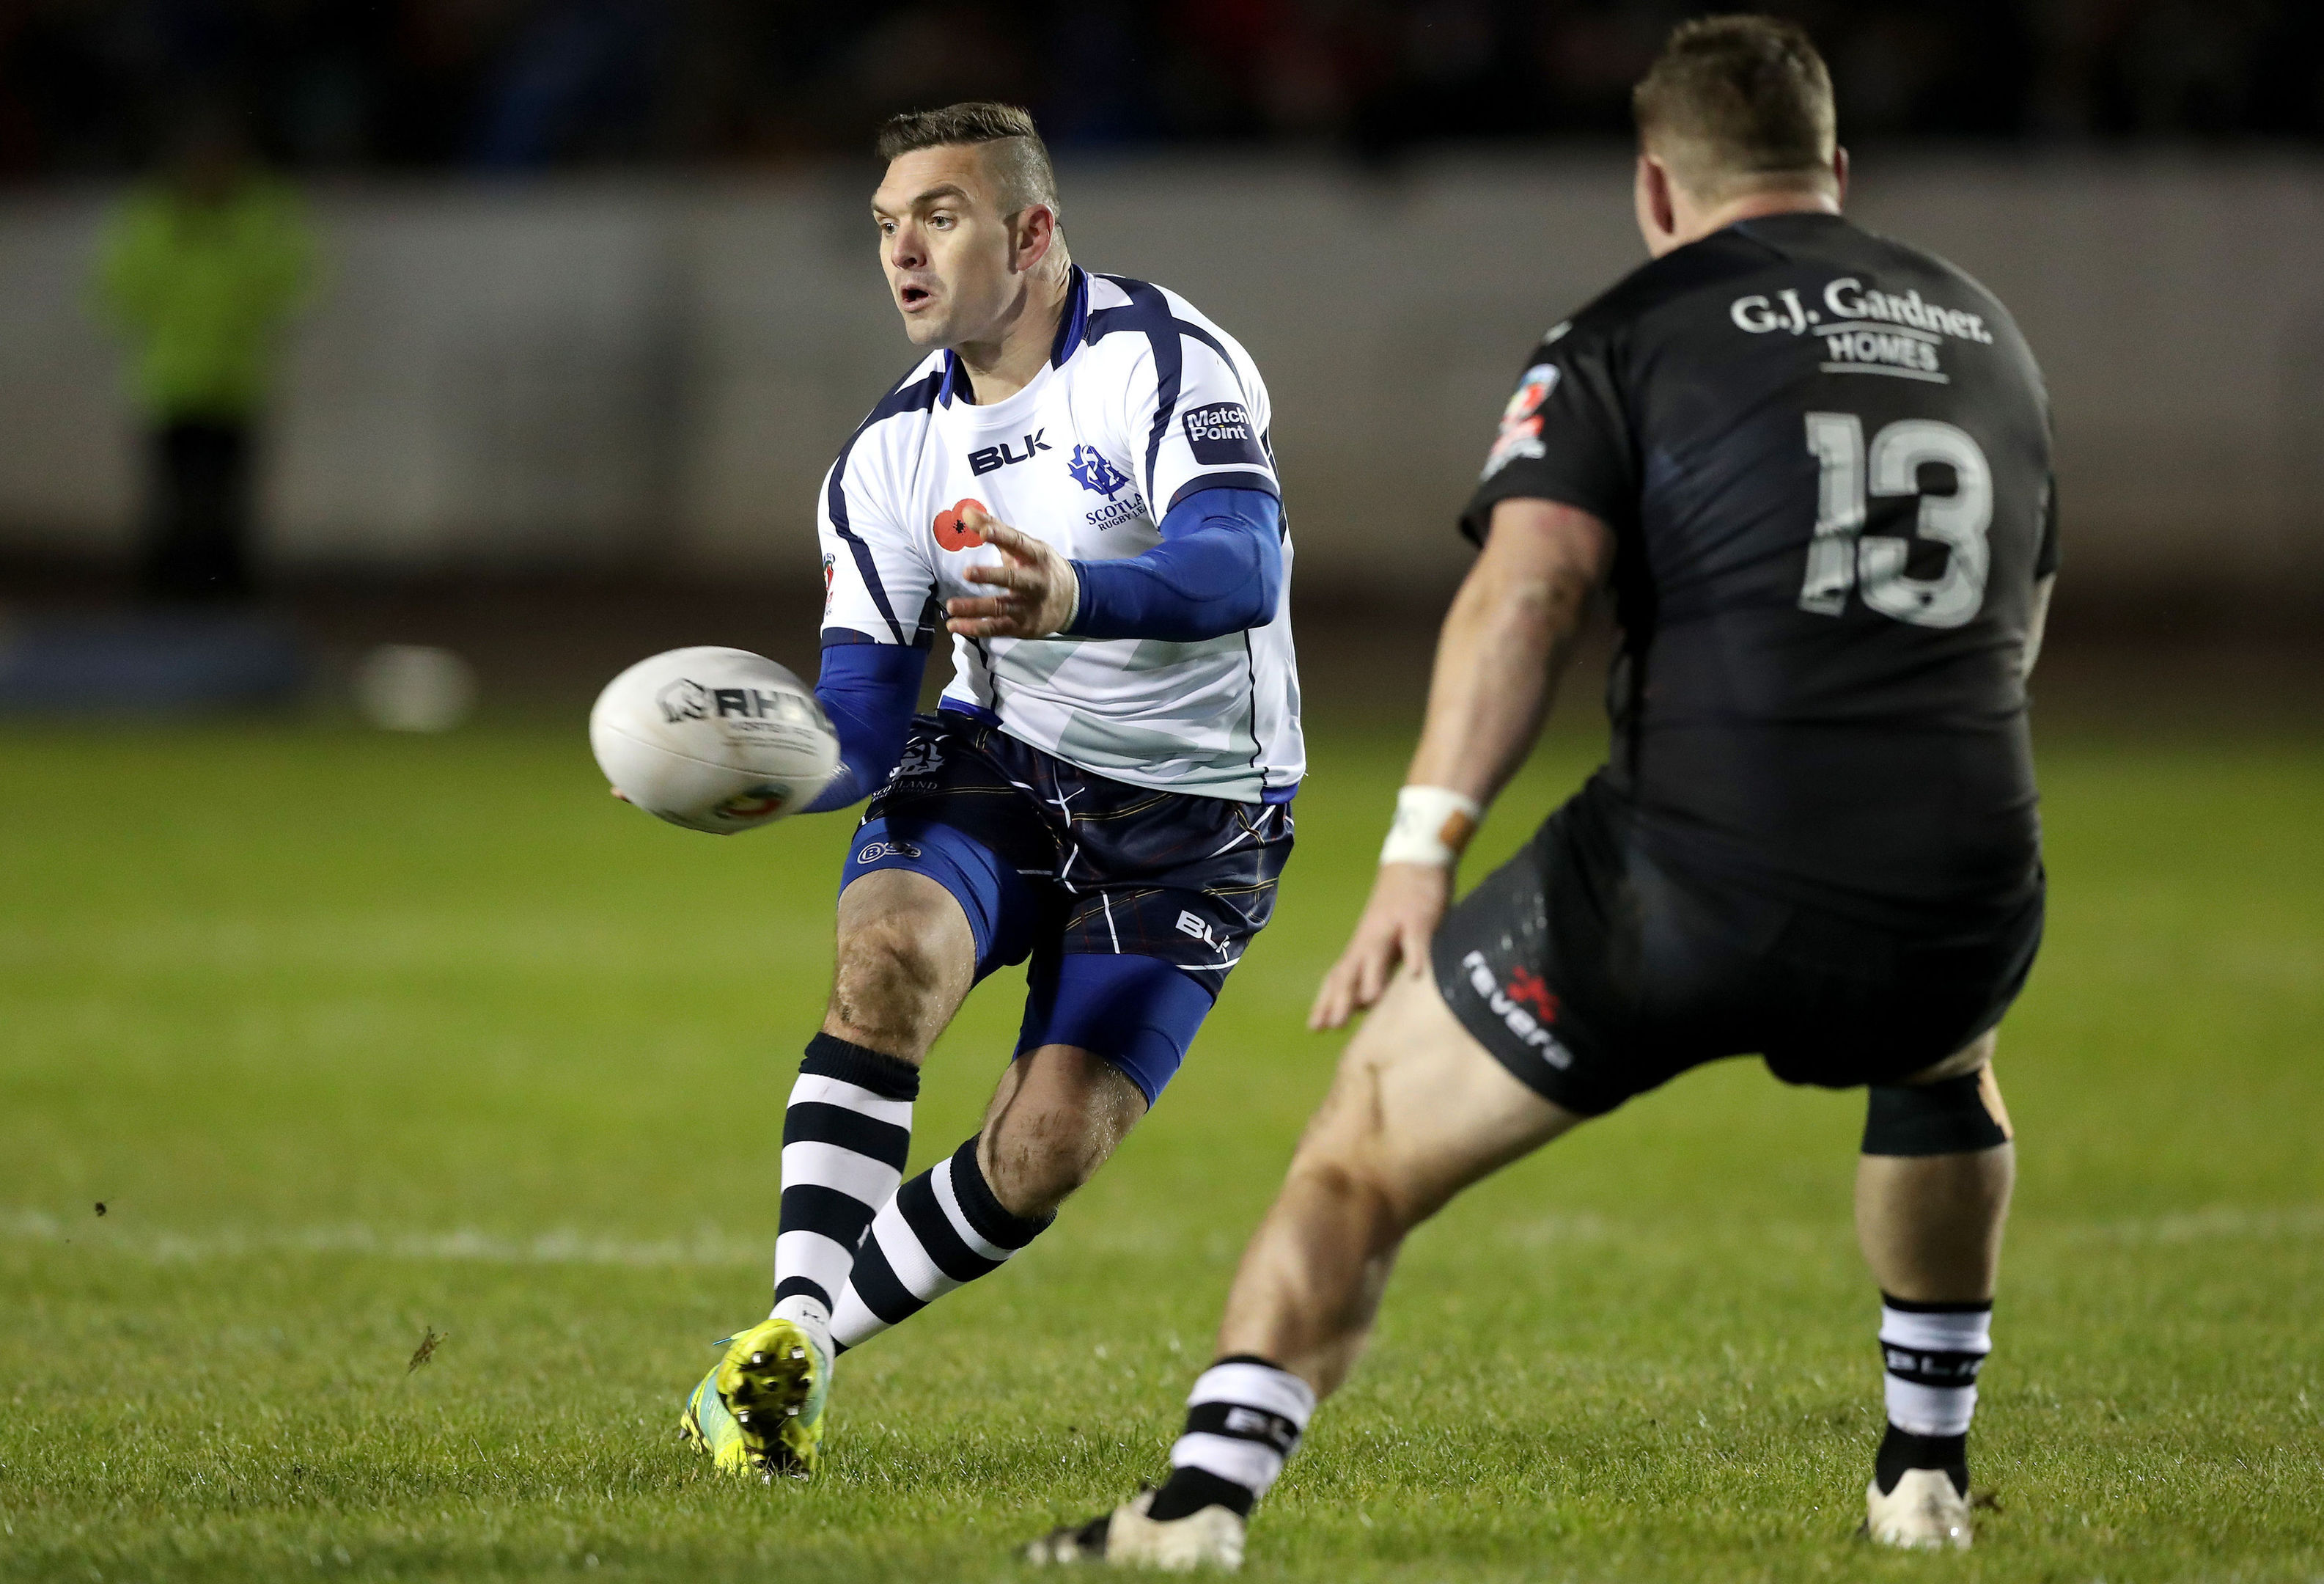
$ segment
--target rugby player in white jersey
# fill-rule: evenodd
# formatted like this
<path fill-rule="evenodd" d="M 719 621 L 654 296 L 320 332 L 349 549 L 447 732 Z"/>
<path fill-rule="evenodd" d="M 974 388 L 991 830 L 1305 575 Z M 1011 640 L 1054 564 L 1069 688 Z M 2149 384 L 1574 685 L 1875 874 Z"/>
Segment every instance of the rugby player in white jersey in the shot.
<path fill-rule="evenodd" d="M 818 501 L 826 598 L 818 694 L 841 738 L 843 772 L 812 808 L 838 810 L 873 793 L 841 881 L 834 988 L 786 1111 L 773 1314 L 736 1337 L 685 1406 L 684 1429 L 724 1469 L 806 1477 L 816 1464 L 835 1357 L 1000 1264 L 1034 1239 L 1157 1098 L 1248 941 L 1267 923 L 1293 834 L 1288 804 L 1305 767 L 1287 603 L 1291 555 L 1268 439 L 1267 390 L 1243 347 L 1173 292 L 1074 265 L 1066 250 L 1049 159 L 1028 115 L 1010 106 L 965 104 L 891 120 L 877 143 L 888 170 L 872 201 L 884 272 L 908 338 L 929 353 L 872 411 L 834 462 Z M 927 1172 L 903 1182 L 920 1062 L 978 979 L 1030 959 L 1023 1028 L 979 1132 Z M 913 718 L 927 653 L 940 630 L 949 635 L 954 671 L 936 713 Z"/>

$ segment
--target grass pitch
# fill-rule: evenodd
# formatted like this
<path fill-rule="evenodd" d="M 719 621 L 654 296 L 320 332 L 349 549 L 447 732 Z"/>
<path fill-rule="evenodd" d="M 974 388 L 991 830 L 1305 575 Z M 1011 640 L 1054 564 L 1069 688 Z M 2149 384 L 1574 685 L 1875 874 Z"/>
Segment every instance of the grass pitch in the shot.
<path fill-rule="evenodd" d="M 0 737 L 0 1577 L 95 1579 L 360 1577 L 1013 1578 L 1010 1544 L 1106 1505 L 1158 1472 L 1237 1255 L 1339 1048 L 1300 1027 L 1307 996 L 1355 914 L 1407 739 L 1403 728 L 1323 732 L 1281 904 L 1164 1104 L 1048 1237 L 1004 1272 L 844 1361 L 827 1475 L 810 1488 L 740 1487 L 712 1477 L 675 1438 L 677 1405 L 724 1334 L 764 1311 L 784 1093 L 825 987 L 831 890 L 849 824 L 827 817 L 723 842 L 656 825 L 605 799 L 577 729 L 490 728 L 434 741 L 242 727 Z M 1874 1296 L 1850 1245 L 1848 1192 L 1859 1098 L 1784 1089 L 1745 1061 L 1689 1077 L 1502 1175 L 1418 1236 L 1397 1274 L 1375 1352 L 1259 1515 L 1249 1572 L 1260 1579 L 2291 1579 L 2324 1574 L 2324 1180 L 2314 1144 L 2324 1104 L 2324 751 L 2311 744 L 2134 744 L 2051 736 L 2043 755 L 2054 893 L 2048 948 L 2004 1036 L 2000 1070 L 2021 1134 L 2022 1178 L 1974 1457 L 1997 1505 L 1967 1557 L 1877 1555 L 1850 1540 L 1879 1418 Z M 1016 1028 L 1016 985 L 982 989 L 930 1062 L 914 1167 L 966 1136 Z M 1470 874 L 1499 857 L 1588 767 L 1588 743 L 1554 739 L 1497 815 Z"/>

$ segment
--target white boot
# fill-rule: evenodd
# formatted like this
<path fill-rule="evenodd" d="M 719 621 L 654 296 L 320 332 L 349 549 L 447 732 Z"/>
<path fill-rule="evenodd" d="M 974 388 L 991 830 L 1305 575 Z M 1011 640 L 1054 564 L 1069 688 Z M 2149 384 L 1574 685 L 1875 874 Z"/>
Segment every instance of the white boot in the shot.
<path fill-rule="evenodd" d="M 1876 1543 L 1911 1549 L 1969 1549 L 1972 1534 L 1968 1502 L 1944 1470 L 1920 1468 L 1906 1470 L 1890 1493 L 1882 1495 L 1877 1480 L 1868 1485 L 1866 1533 Z"/>
<path fill-rule="evenodd" d="M 1062 1527 L 1026 1547 L 1025 1559 L 1037 1565 L 1089 1562 L 1177 1571 L 1213 1567 L 1226 1570 L 1238 1570 L 1244 1558 L 1245 1520 L 1226 1507 L 1212 1505 L 1177 1520 L 1157 1523 L 1146 1516 L 1157 1493 L 1148 1490 L 1108 1515 L 1077 1527 Z"/>

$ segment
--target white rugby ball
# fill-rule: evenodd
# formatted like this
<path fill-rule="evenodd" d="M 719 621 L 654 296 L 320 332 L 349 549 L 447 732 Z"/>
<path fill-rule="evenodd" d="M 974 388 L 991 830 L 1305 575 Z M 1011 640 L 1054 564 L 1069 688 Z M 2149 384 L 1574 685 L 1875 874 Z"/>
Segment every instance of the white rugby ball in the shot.
<path fill-rule="evenodd" d="M 704 646 L 669 651 L 641 662 L 620 673 L 601 691 L 590 716 L 590 740 L 595 757 L 614 789 L 630 802 L 673 824 L 714 834 L 732 834 L 770 822 L 812 801 L 838 769 L 838 741 L 813 693 L 788 669 L 745 650 Z"/>

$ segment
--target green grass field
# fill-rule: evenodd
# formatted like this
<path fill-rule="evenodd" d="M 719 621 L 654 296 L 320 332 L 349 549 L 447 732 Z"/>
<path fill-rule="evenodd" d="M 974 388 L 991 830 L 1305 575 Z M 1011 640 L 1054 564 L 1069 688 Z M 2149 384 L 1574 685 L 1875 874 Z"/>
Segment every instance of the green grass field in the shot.
<path fill-rule="evenodd" d="M 1305 1001 L 1359 904 L 1406 739 L 1401 727 L 1323 732 L 1280 908 L 1163 1106 L 1048 1237 L 1014 1265 L 844 1362 L 827 1475 L 809 1488 L 721 1483 L 680 1449 L 674 1413 L 722 1334 L 764 1311 L 783 1095 L 825 987 L 831 888 L 848 826 L 826 818 L 723 842 L 656 825 L 605 798 L 576 728 L 491 727 L 429 741 L 285 727 L 0 733 L 0 1577 L 106 1579 L 283 1577 L 1012 1578 L 1011 1542 L 1111 1502 L 1158 1471 L 1237 1255 L 1340 1044 L 1302 1031 Z M 2324 747 L 2292 741 L 2135 743 L 2051 734 L 2043 755 L 2053 887 L 2049 946 L 2002 1044 L 2023 1172 L 1974 1458 L 1997 1503 L 1968 1557 L 1877 1555 L 1851 1539 L 1879 1417 L 1874 1294 L 1853 1254 L 1847 1200 L 1860 1098 L 1784 1089 L 1743 1061 L 1686 1079 L 1487 1184 L 1414 1240 L 1366 1368 L 1326 1411 L 1253 1532 L 1252 1575 L 1316 1579 L 2313 1579 L 2324 1571 Z M 931 1061 L 915 1161 L 965 1136 L 1016 1026 L 1015 985 L 982 990 Z M 1497 858 L 1588 766 L 1578 737 L 1554 740 L 1497 816 L 1477 856 Z M 447 1334 L 426 1367 L 406 1365 L 427 1329 Z"/>

